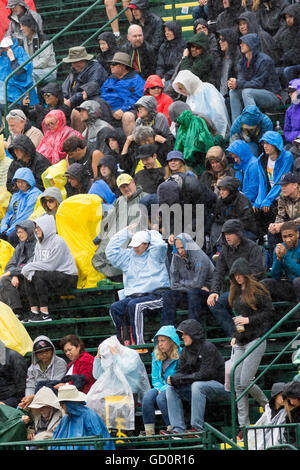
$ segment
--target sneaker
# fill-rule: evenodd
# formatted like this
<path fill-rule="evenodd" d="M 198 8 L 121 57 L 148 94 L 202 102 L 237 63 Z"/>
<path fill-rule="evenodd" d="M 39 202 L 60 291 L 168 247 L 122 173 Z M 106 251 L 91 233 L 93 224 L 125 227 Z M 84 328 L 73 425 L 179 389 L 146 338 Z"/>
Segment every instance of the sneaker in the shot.
<path fill-rule="evenodd" d="M 185 431 L 184 430 L 184 434 L 188 434 L 183 438 L 200 438 L 203 432 L 202 430 L 197 430 L 197 429 L 193 427 L 189 429 Z"/>
<path fill-rule="evenodd" d="M 27 320 L 27 321 L 32 323 L 35 322 L 40 322 L 51 321 L 52 319 L 49 314 L 41 312 L 37 313 L 31 312 Z"/>
<path fill-rule="evenodd" d="M 166 429 L 162 430 L 160 430 L 159 434 L 162 435 L 168 435 L 172 434 L 172 431 L 169 431 Z"/>

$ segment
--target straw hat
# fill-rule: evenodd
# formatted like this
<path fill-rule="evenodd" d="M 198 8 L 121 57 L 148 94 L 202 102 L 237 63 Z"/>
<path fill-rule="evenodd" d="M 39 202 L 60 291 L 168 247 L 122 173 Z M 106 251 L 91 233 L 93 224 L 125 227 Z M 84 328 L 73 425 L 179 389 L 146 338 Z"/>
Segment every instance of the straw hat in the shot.
<path fill-rule="evenodd" d="M 69 49 L 69 54 L 67 57 L 63 58 L 63 62 L 68 63 L 77 62 L 82 60 L 86 60 L 88 61 L 92 59 L 93 55 L 92 54 L 88 54 L 85 47 L 81 46 L 77 46 Z"/>

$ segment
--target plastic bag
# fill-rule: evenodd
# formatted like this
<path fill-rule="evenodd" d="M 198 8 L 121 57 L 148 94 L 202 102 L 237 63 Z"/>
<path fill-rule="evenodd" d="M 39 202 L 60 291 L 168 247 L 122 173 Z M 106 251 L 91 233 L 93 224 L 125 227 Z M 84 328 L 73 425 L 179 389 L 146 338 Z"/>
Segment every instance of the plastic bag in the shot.
<path fill-rule="evenodd" d="M 65 158 L 57 163 L 48 167 L 41 175 L 44 187 L 46 189 L 53 186 L 58 187 L 61 191 L 64 200 L 66 197 L 66 191 L 65 186 L 67 182 L 67 179 L 65 175 L 67 168 L 67 162 Z"/>
<path fill-rule="evenodd" d="M 92 258 L 96 251 L 96 247 L 93 241 L 100 232 L 100 226 L 102 218 L 102 199 L 98 196 L 94 194 L 80 194 L 68 198 L 60 204 L 56 216 L 57 232 L 65 241 L 69 247 L 77 265 L 78 273 L 78 282 L 77 286 L 79 289 L 96 287 L 98 282 L 107 276 L 95 270 L 92 264 Z"/>
<path fill-rule="evenodd" d="M 5 268 L 8 263 L 13 255 L 14 249 L 7 241 L 0 239 L 0 277 L 4 272 Z"/>
<path fill-rule="evenodd" d="M 144 364 L 140 358 L 138 353 L 132 349 L 122 346 L 114 335 L 102 342 L 100 347 L 102 374 L 92 386 L 87 395 L 87 406 L 97 412 L 108 428 L 134 430 L 135 428 L 135 410 L 133 393 L 137 393 L 139 401 L 143 395 L 150 387 Z M 113 354 L 110 348 L 114 348 L 117 353 Z"/>
<path fill-rule="evenodd" d="M 0 220 L 2 220 L 6 212 L 12 195 L 11 194 L 5 187 L 0 187 Z"/>
<path fill-rule="evenodd" d="M 32 351 L 33 344 L 32 340 L 26 330 L 22 323 L 18 319 L 10 307 L 2 302 L 0 302 L 0 340 L 4 343 L 6 347 L 16 351 L 23 356 L 27 353 Z"/>

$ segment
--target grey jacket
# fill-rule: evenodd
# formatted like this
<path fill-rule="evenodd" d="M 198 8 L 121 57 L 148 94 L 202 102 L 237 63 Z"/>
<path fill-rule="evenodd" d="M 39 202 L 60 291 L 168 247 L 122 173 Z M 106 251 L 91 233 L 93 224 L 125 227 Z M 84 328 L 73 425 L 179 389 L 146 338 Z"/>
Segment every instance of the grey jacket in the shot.
<path fill-rule="evenodd" d="M 19 35 L 20 31 L 20 26 L 19 19 L 17 15 L 14 15 L 11 11 L 11 13 L 8 17 L 10 21 L 9 27 L 5 34 L 5 36 L 13 37 L 17 37 Z M 28 5 L 26 4 L 25 0 L 18 0 L 17 4 L 23 6 L 25 9 L 25 14 L 31 14 L 38 26 L 39 31 L 43 33 L 43 24 L 41 15 L 35 11 L 30 9 Z M 11 8 L 16 5 L 16 1 L 12 0 L 8 0 L 7 4 L 7 8 Z"/>

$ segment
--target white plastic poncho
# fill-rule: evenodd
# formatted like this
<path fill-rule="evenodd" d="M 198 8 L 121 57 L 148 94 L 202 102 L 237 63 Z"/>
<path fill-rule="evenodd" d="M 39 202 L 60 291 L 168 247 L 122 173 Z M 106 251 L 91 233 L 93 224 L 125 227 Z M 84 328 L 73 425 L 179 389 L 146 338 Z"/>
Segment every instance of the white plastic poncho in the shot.
<path fill-rule="evenodd" d="M 211 83 L 203 82 L 197 76 L 188 70 L 182 70 L 177 75 L 172 85 L 175 91 L 180 94 L 187 96 L 186 102 L 190 107 L 192 111 L 196 111 L 204 114 L 210 117 L 214 124 L 219 134 L 226 138 L 230 131 L 230 121 L 224 98 L 220 92 Z M 186 94 L 178 88 L 178 84 L 182 84 L 185 88 L 187 92 Z"/>
<path fill-rule="evenodd" d="M 103 341 L 100 346 L 100 352 L 101 360 L 95 358 L 93 373 L 97 380 L 92 386 L 87 395 L 87 406 L 97 412 L 108 428 L 130 430 L 134 430 L 135 426 L 135 410 L 133 394 L 137 394 L 138 400 L 140 403 L 145 392 L 150 389 L 150 385 L 145 367 L 138 353 L 134 350 L 121 345 L 116 336 L 113 336 Z M 117 353 L 113 355 L 111 348 L 115 349 Z"/>
<path fill-rule="evenodd" d="M 277 427 L 272 428 L 268 428 L 268 426 L 277 424 L 280 425 L 285 423 L 286 414 L 286 410 L 284 408 L 279 411 L 273 419 L 271 417 L 271 409 L 269 405 L 270 404 L 266 404 L 264 412 L 254 426 L 267 426 L 264 430 L 263 428 L 256 430 L 248 430 L 247 434 L 248 446 L 248 450 L 265 450 L 269 447 L 284 443 L 285 439 L 283 433 L 284 429 Z"/>

